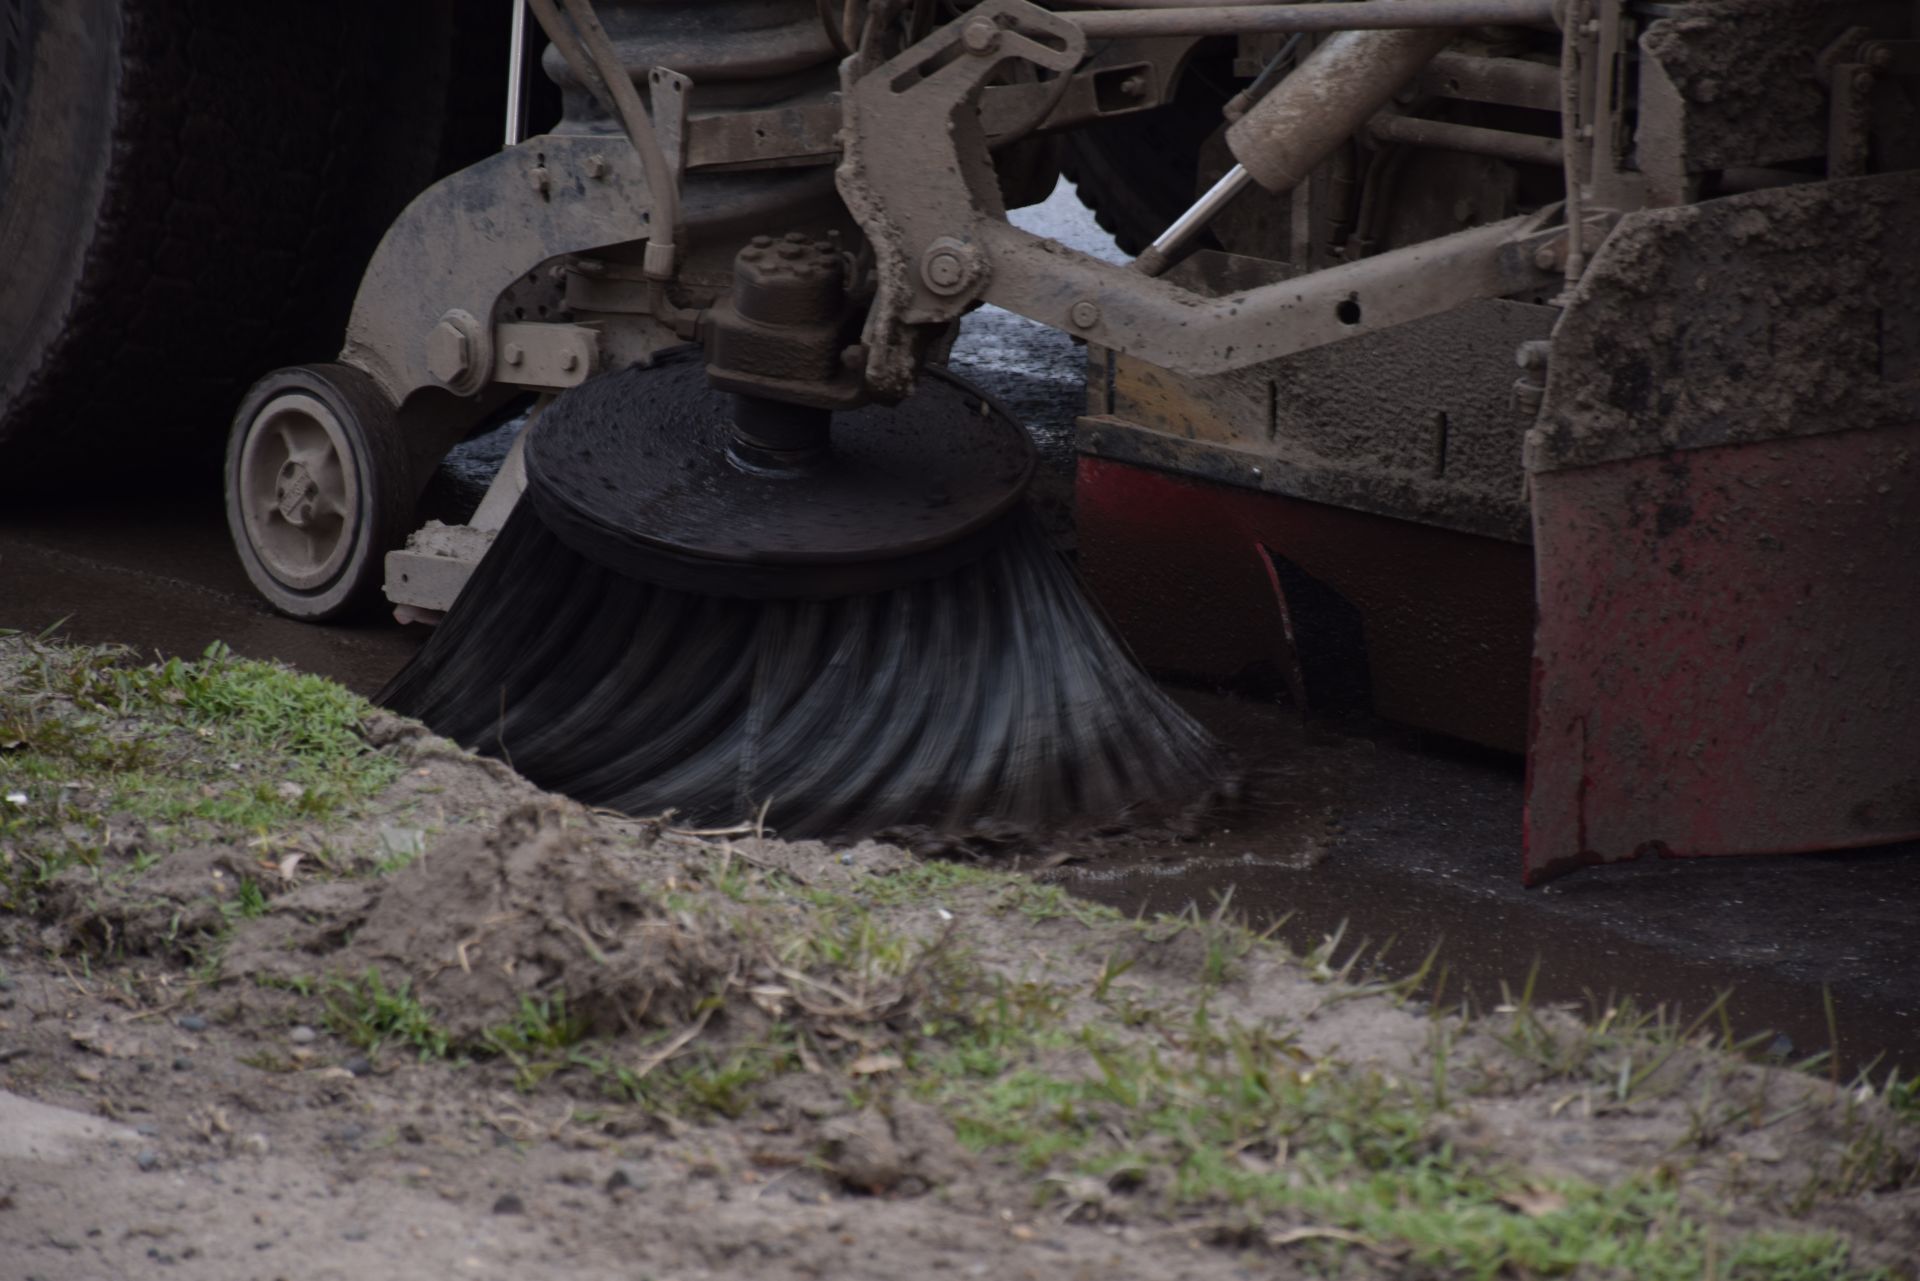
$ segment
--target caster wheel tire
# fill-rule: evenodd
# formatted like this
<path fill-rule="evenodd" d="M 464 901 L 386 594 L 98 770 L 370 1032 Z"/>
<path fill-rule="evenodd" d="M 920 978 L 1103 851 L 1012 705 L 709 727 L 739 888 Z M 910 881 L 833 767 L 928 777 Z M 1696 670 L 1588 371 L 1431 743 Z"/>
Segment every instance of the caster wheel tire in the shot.
<path fill-rule="evenodd" d="M 231 536 L 250 581 L 278 611 L 305 621 L 331 620 L 367 609 L 380 599 L 385 554 L 403 544 L 413 516 L 414 487 L 393 409 L 368 375 L 349 366 L 317 363 L 278 370 L 255 383 L 239 407 L 228 442 L 225 472 L 226 509 Z"/>

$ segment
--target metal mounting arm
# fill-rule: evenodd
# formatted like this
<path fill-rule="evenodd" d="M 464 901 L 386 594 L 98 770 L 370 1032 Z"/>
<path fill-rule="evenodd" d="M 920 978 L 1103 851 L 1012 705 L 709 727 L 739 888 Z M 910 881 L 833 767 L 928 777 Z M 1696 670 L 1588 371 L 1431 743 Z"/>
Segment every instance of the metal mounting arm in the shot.
<path fill-rule="evenodd" d="M 1443 312 L 1467 301 L 1553 287 L 1559 278 L 1534 262 L 1542 222 L 1529 217 L 1472 229 L 1224 298 L 1210 298 L 1079 253 L 1008 225 L 977 114 L 978 93 L 1003 62 L 1021 58 L 1054 75 L 1069 74 L 1085 55 L 1086 37 L 1073 20 L 1019 0 L 988 0 L 886 63 L 860 75 L 851 60 L 843 73 L 844 156 L 836 176 L 841 193 L 874 247 L 879 287 L 865 330 L 867 383 L 879 397 L 898 397 L 911 387 L 918 355 L 930 333 L 985 301 L 1145 360 L 1199 374 L 1235 369 Z"/>

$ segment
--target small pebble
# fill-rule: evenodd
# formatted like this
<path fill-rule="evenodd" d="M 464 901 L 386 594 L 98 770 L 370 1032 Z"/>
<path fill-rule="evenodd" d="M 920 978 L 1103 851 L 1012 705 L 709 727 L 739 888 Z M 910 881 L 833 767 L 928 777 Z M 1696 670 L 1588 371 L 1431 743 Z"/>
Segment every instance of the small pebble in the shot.
<path fill-rule="evenodd" d="M 623 1167 L 615 1169 L 605 1181 L 604 1190 L 609 1194 L 628 1189 L 643 1191 L 647 1183 L 646 1177 Z"/>
<path fill-rule="evenodd" d="M 363 1228 L 351 1228 L 342 1232 L 342 1239 L 351 1242 L 359 1242 L 367 1240 L 369 1235 L 368 1231 Z"/>
<path fill-rule="evenodd" d="M 353 1123 L 349 1123 L 328 1131 L 325 1137 L 331 1141 L 344 1144 L 357 1142 L 366 1134 L 365 1126 Z"/>
<path fill-rule="evenodd" d="M 202 1015 L 190 1014 L 181 1017 L 177 1022 L 177 1026 L 186 1032 L 203 1032 L 208 1026 L 208 1022 Z"/>
<path fill-rule="evenodd" d="M 300 1025 L 292 1028 L 289 1033 L 289 1039 L 295 1044 L 308 1044 L 316 1040 L 317 1034 L 311 1027 Z"/>
<path fill-rule="evenodd" d="M 156 1137 L 159 1132 L 157 1126 L 150 1124 L 143 1124 L 136 1127 L 135 1132 L 142 1137 Z"/>
<path fill-rule="evenodd" d="M 271 1147 L 268 1137 L 262 1133 L 254 1132 L 245 1136 L 238 1143 L 239 1150 L 244 1154 L 256 1156 L 266 1156 Z"/>
<path fill-rule="evenodd" d="M 171 1066 L 173 1071 L 180 1072 L 192 1071 L 193 1064 L 190 1058 L 183 1056 L 173 1058 Z"/>
<path fill-rule="evenodd" d="M 372 1073 L 372 1064 L 366 1056 L 356 1055 L 346 1059 L 342 1065 L 349 1073 L 356 1077 L 363 1077 Z"/>
<path fill-rule="evenodd" d="M 520 1197 L 514 1194 L 508 1193 L 500 1196 L 493 1205 L 492 1212 L 497 1215 L 516 1214 L 523 1214 L 525 1210 L 524 1203 Z"/>
<path fill-rule="evenodd" d="M 1794 1043 L 1790 1037 L 1785 1034 L 1777 1034 L 1769 1044 L 1765 1052 L 1767 1057 L 1777 1060 L 1785 1060 L 1791 1058 L 1794 1053 Z"/>
<path fill-rule="evenodd" d="M 137 1166 L 144 1171 L 150 1171 L 157 1167 L 160 1159 L 158 1153 L 148 1149 L 139 1152 L 135 1158 Z"/>

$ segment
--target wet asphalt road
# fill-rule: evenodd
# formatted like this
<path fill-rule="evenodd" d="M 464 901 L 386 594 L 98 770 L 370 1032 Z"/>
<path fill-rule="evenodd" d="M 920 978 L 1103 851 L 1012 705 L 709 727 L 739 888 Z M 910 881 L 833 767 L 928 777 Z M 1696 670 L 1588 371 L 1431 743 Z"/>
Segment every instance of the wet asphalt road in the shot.
<path fill-rule="evenodd" d="M 1448 994 L 1490 1005 L 1538 965 L 1538 992 L 1547 999 L 1664 1002 L 1697 1012 L 1725 990 L 1737 1030 L 1781 1032 L 1780 1053 L 1799 1057 L 1830 1045 L 1823 991 L 1832 992 L 1842 1058 L 1856 1066 L 1879 1057 L 1920 1068 L 1920 851 L 1912 848 L 1775 859 L 1653 862 L 1584 871 L 1530 892 L 1519 886 L 1521 762 L 1374 722 L 1304 723 L 1287 708 L 1184 689 L 1175 694 L 1254 767 L 1249 807 L 1200 842 L 1124 843 L 1041 874 L 1127 910 L 1208 909 L 1231 889 L 1233 909 L 1307 947 L 1345 924 L 1347 945 L 1391 943 L 1383 968 L 1406 972 L 1435 944 L 1449 975 Z M 318 628 L 277 617 L 256 600 L 228 546 L 215 478 L 204 489 L 150 502 L 12 508 L 0 514 L 0 625 L 37 631 L 63 619 L 59 635 L 80 642 L 122 642 L 150 652 L 193 655 L 219 639 L 243 654 L 281 659 L 373 694 L 416 648 L 426 631 L 384 623 Z M 1081 401 L 1081 353 L 1069 339 L 1000 312 L 974 316 L 953 360 L 1031 422 L 1059 492 L 1071 460 L 1071 423 Z M 1020 217 L 1031 227 L 1096 252 L 1114 253 L 1066 194 Z M 438 501 L 454 508 L 471 499 L 507 434 L 470 446 L 439 484 Z"/>

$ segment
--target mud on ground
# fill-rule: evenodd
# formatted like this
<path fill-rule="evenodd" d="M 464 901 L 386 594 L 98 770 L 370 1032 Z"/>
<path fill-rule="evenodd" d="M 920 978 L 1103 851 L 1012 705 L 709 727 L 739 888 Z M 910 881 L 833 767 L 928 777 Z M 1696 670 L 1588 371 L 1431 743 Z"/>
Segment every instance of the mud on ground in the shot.
<path fill-rule="evenodd" d="M 883 844 L 786 843 L 742 828 L 708 833 L 586 810 L 310 678 L 221 656 L 164 668 L 12 638 L 0 640 L 0 1253 L 6 1276 L 384 1277 L 1021 1276 L 1911 1276 L 1920 1250 L 1919 1101 L 1910 1082 L 1832 1079 L 1730 1053 L 1715 1019 L 1613 1008 L 1586 1020 L 1515 992 L 1505 1007 L 1469 1019 L 1451 1008 L 1437 972 L 1394 985 L 1366 981 L 1335 943 L 1295 956 L 1217 913 L 1132 921 L 992 867 L 926 861 Z"/>

